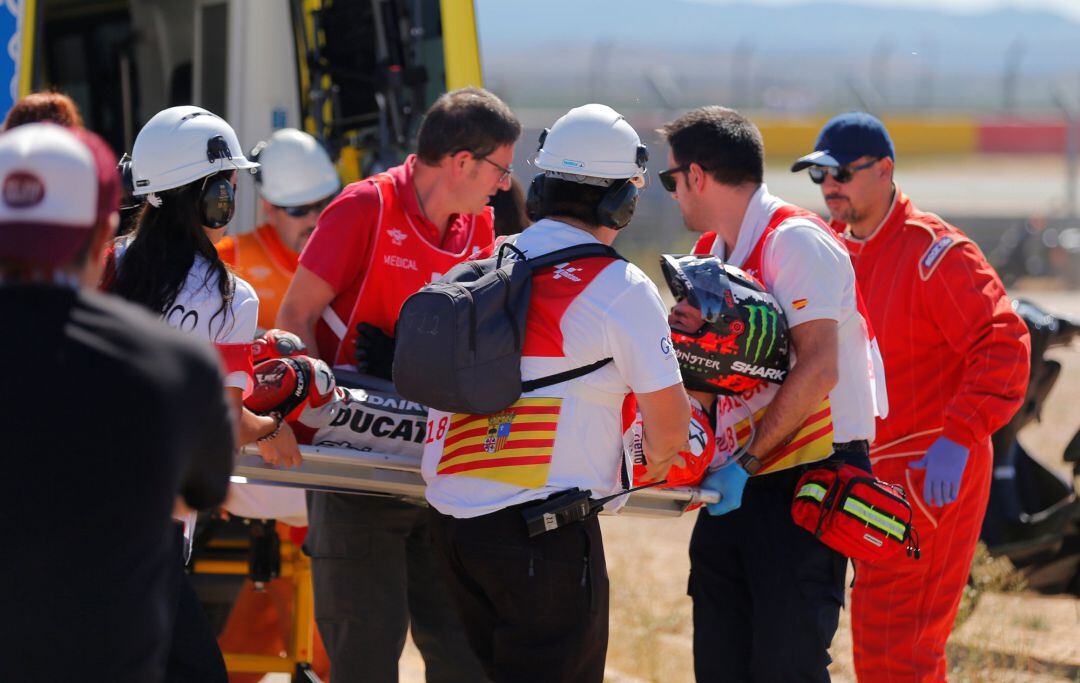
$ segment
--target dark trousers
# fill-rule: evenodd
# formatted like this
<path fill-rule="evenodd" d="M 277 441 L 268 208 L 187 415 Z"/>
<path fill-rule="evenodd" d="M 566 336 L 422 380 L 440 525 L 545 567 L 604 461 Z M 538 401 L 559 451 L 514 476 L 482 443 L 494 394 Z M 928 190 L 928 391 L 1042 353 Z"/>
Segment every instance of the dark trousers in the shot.
<path fill-rule="evenodd" d="M 175 600 L 172 638 L 167 662 L 165 679 L 166 683 L 227 683 L 228 676 L 223 657 L 212 628 L 184 569 L 182 525 L 177 524 L 177 555 L 173 564 L 172 595 Z"/>
<path fill-rule="evenodd" d="M 470 650 L 461 623 L 443 579 L 437 569 L 430 541 L 428 508 L 391 498 L 348 494 L 309 493 L 310 525 L 305 547 L 312 560 L 316 623 L 330 659 L 332 679 L 339 683 L 397 683 L 398 663 L 410 624 L 415 642 L 422 655 L 428 683 L 476 683 L 485 680 L 482 667 Z"/>
<path fill-rule="evenodd" d="M 599 522 L 596 517 L 530 538 L 518 506 L 475 518 L 461 520 L 432 511 L 433 540 L 465 624 L 469 641 L 491 678 L 498 683 L 599 683 L 603 682 L 608 635 L 608 579 Z"/>
<path fill-rule="evenodd" d="M 691 570 L 688 591 L 693 601 L 695 679 L 700 682 L 726 681 L 763 683 L 828 682 L 829 649 L 843 604 L 846 558 L 818 541 L 814 536 L 794 523 L 790 511 L 796 483 L 807 468 L 801 467 L 749 479 L 739 508 L 716 518 L 701 509 L 690 542 Z M 865 453 L 834 455 L 869 471 L 869 460 Z"/>

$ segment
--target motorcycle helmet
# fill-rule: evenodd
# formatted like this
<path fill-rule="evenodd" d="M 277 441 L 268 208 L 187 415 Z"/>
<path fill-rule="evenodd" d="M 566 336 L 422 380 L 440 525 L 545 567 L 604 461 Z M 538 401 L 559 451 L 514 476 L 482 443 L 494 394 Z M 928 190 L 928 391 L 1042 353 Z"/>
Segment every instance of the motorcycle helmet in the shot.
<path fill-rule="evenodd" d="M 661 255 L 661 265 L 666 282 L 676 300 L 685 300 L 700 312 L 704 322 L 698 330 L 672 328 L 672 341 L 687 389 L 727 395 L 741 394 L 766 382 L 783 383 L 789 368 L 790 343 L 787 323 L 783 311 L 772 295 L 752 276 L 712 255 Z"/>

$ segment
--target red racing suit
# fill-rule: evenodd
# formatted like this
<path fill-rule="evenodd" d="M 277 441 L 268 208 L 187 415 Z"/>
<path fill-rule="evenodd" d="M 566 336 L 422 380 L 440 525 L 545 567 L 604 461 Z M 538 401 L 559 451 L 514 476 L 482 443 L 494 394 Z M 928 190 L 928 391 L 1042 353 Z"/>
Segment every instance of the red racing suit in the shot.
<path fill-rule="evenodd" d="M 991 434 L 1015 414 L 1025 394 L 1030 362 L 1030 336 L 1024 323 L 1014 312 L 1001 281 L 976 245 L 961 232 L 935 215 L 919 211 L 897 187 L 893 205 L 881 225 L 867 239 L 854 238 L 839 222 L 832 225 L 844 236 L 884 361 L 890 408 L 888 417 L 877 421 L 877 436 L 870 453 L 875 475 L 904 487 L 912 503 L 922 551 L 920 560 L 893 558 L 882 564 L 857 562 L 852 601 L 854 664 L 859 680 L 879 682 L 946 681 L 945 647 L 967 579 L 988 500 L 992 465 Z M 925 470 L 909 469 L 941 435 L 970 449 L 957 500 L 948 506 L 931 508 L 922 497 Z"/>

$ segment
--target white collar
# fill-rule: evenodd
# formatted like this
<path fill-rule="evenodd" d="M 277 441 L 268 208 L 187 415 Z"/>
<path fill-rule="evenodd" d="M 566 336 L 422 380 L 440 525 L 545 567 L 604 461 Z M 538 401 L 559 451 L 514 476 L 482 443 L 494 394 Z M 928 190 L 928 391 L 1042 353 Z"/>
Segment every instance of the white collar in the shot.
<path fill-rule="evenodd" d="M 586 231 L 563 222 L 546 218 L 538 221 L 522 232 L 515 244 L 520 250 L 530 257 L 551 252 L 563 248 L 585 244 L 600 243 L 596 237 Z"/>
<path fill-rule="evenodd" d="M 726 246 L 722 238 L 717 237 L 714 253 L 735 267 L 741 267 L 747 259 L 763 233 L 774 211 L 785 203 L 782 199 L 769 193 L 766 183 L 762 183 L 749 200 L 740 227 L 735 247 L 732 251 L 730 258 L 725 256 Z"/>

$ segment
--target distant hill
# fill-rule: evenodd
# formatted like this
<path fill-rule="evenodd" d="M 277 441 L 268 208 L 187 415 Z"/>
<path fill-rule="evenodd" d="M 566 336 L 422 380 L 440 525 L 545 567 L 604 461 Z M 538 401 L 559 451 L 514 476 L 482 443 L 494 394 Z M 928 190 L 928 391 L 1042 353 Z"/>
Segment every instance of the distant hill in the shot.
<path fill-rule="evenodd" d="M 481 40 L 489 82 L 507 88 L 509 96 L 527 103 L 546 103 L 563 91 L 578 97 L 597 92 L 647 107 L 675 99 L 680 106 L 721 96 L 744 100 L 743 106 L 796 111 L 827 108 L 862 98 L 891 108 L 992 109 L 1003 104 L 1006 63 L 1016 64 L 1015 99 L 1020 109 L 1043 110 L 1054 107 L 1050 90 L 1060 86 L 1080 90 L 1080 23 L 1047 11 L 1003 9 L 973 15 L 923 9 L 883 8 L 828 1 L 787 7 L 666 0 L 547 0 L 535 3 L 497 0 L 478 4 Z"/>

